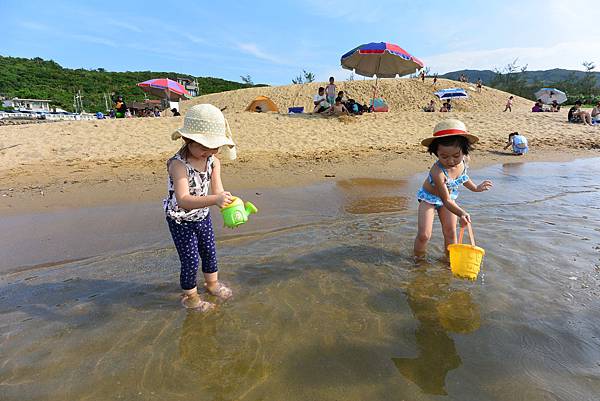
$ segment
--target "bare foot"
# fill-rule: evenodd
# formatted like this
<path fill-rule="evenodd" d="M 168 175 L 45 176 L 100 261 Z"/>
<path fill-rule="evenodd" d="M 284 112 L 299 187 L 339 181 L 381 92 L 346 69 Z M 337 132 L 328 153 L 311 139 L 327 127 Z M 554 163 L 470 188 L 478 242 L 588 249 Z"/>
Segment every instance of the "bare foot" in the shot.
<path fill-rule="evenodd" d="M 223 300 L 229 299 L 232 295 L 232 290 L 220 282 L 218 281 L 209 283 L 205 283 L 205 287 L 210 294 L 215 296 Z"/>
<path fill-rule="evenodd" d="M 203 301 L 197 293 L 190 294 L 183 294 L 182 297 L 181 302 L 184 307 L 190 309 L 196 309 L 201 312 L 206 312 L 214 308 L 216 306 L 208 301 Z"/>

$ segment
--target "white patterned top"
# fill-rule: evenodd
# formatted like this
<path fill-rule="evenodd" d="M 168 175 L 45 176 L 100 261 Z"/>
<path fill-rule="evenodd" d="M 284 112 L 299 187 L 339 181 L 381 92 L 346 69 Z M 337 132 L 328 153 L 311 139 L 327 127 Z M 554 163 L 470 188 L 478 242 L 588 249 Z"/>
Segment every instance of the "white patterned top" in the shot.
<path fill-rule="evenodd" d="M 213 156 L 208 156 L 205 172 L 199 171 L 195 168 L 186 160 L 182 158 L 179 154 L 175 154 L 172 158 L 167 161 L 167 171 L 172 160 L 180 160 L 186 168 L 190 195 L 197 196 L 207 196 L 209 191 L 213 162 Z M 162 201 L 166 215 L 179 223 L 182 221 L 201 221 L 209 214 L 209 207 L 188 210 L 178 207 L 176 198 L 173 181 L 169 173 L 168 178 L 168 197 Z"/>

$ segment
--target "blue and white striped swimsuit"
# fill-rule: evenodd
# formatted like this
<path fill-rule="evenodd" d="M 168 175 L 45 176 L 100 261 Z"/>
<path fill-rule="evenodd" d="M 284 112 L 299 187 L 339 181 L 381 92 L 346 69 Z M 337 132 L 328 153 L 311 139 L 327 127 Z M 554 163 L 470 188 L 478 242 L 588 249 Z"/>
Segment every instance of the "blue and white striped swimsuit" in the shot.
<path fill-rule="evenodd" d="M 450 178 L 446 169 L 442 166 L 439 161 L 436 163 L 446 177 L 446 186 L 450 194 L 450 198 L 454 200 L 458 198 L 458 188 L 470 179 L 467 173 L 467 167 L 463 160 L 464 169 L 461 175 L 455 179 Z M 438 196 L 430 193 L 421 187 L 417 193 L 417 200 L 426 202 L 433 205 L 438 209 L 443 206 L 443 200 Z M 428 178 L 429 183 L 433 186 L 435 186 L 430 171 Z"/>

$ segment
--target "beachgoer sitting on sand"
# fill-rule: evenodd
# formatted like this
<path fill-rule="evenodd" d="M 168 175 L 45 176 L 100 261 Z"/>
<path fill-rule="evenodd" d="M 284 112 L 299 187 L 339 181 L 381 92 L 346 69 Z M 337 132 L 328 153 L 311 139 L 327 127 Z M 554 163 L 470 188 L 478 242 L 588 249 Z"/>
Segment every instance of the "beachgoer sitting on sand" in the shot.
<path fill-rule="evenodd" d="M 343 103 L 342 104 L 342 99 L 341 97 L 337 97 L 333 106 L 329 109 L 328 114 L 336 116 L 345 115 L 350 115 L 350 114 Z"/>
<path fill-rule="evenodd" d="M 423 111 L 426 112 L 435 112 L 435 103 L 432 99 L 428 105 L 423 107 Z"/>
<path fill-rule="evenodd" d="M 595 123 L 600 123 L 600 102 L 598 102 L 594 108 L 593 108 L 591 113 L 592 121 Z"/>
<path fill-rule="evenodd" d="M 541 112 L 543 111 L 542 104 L 541 100 L 537 100 L 531 110 L 533 112 Z"/>
<path fill-rule="evenodd" d="M 318 92 L 318 94 L 313 97 L 314 108 L 313 112 L 316 113 L 321 113 L 326 111 L 330 109 L 331 106 L 327 101 L 325 94 L 325 88 L 321 87 L 319 87 Z"/>
<path fill-rule="evenodd" d="M 591 116 L 588 112 L 581 110 L 582 101 L 576 101 L 574 105 L 570 109 L 568 113 L 568 121 L 572 123 L 583 123 L 586 125 L 592 125 L 592 121 Z"/>
<path fill-rule="evenodd" d="M 442 105 L 440 112 L 449 112 L 452 110 L 452 106 L 450 100 L 451 99 L 447 99 Z"/>
<path fill-rule="evenodd" d="M 417 198 L 419 202 L 418 211 L 418 232 L 414 242 L 414 257 L 421 258 L 425 256 L 427 245 L 432 233 L 434 218 L 436 211 L 440 221 L 445 242 L 444 249 L 457 242 L 456 233 L 457 217 L 462 227 L 466 227 L 471 221 L 470 215 L 456 203 L 459 189 L 461 185 L 474 192 L 481 192 L 489 190 L 492 186 L 492 181 L 485 180 L 477 186 L 467 175 L 466 159 L 471 149 L 471 145 L 478 141 L 477 137 L 467 132 L 465 125 L 461 121 L 454 119 L 449 119 L 438 122 L 433 131 L 433 136 L 423 140 L 421 144 L 427 147 L 429 153 L 434 155 L 439 159 L 430 170 L 429 175 L 417 193 Z"/>
<path fill-rule="evenodd" d="M 505 113 L 508 109 L 508 111 L 512 112 L 512 107 L 514 96 L 510 96 L 506 104 L 504 111 Z"/>
<path fill-rule="evenodd" d="M 512 146 L 513 154 L 518 155 L 522 155 L 528 152 L 528 143 L 526 138 L 522 135 L 517 132 L 512 132 L 514 133 L 509 134 L 508 141 L 504 149 L 507 149 Z"/>
<path fill-rule="evenodd" d="M 180 114 L 179 112 L 176 108 L 172 108 L 171 111 L 173 115 L 173 117 L 177 117 L 181 115 Z"/>
<path fill-rule="evenodd" d="M 560 104 L 558 104 L 557 100 L 553 100 L 552 104 L 551 105 L 551 111 L 554 112 L 559 112 L 561 107 Z"/>

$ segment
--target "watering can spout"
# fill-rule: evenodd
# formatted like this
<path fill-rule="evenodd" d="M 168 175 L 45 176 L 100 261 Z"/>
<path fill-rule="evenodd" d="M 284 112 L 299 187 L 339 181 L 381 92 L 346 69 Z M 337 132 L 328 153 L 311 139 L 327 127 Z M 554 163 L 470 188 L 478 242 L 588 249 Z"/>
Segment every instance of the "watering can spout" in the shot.
<path fill-rule="evenodd" d="M 256 207 L 251 202 L 247 201 L 246 203 L 245 201 L 245 210 L 248 215 L 257 213 L 258 211 Z"/>

